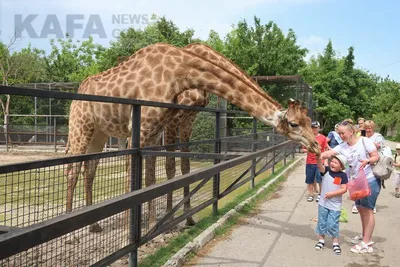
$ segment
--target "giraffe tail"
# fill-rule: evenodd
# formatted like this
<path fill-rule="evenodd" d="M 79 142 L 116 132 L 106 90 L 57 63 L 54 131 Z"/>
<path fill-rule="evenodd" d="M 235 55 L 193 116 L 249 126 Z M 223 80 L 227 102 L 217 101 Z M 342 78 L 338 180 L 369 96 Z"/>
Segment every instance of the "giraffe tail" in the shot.
<path fill-rule="evenodd" d="M 65 150 L 65 154 L 67 154 L 69 149 L 69 143 L 68 140 L 66 146 Z"/>

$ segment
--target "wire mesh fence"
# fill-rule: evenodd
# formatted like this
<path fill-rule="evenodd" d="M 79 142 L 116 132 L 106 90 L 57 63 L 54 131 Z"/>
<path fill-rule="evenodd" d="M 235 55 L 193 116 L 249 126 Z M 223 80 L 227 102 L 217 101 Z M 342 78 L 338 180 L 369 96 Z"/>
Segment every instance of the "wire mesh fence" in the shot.
<path fill-rule="evenodd" d="M 201 115 L 208 119 L 198 121 L 196 126 L 203 133 L 187 143 L 178 143 L 173 145 L 131 149 L 23 163 L 5 166 L 0 166 L 0 228 L 5 234 L 0 234 L 0 266 L 86 266 L 94 264 L 106 266 L 129 253 L 138 253 L 139 259 L 158 247 L 163 242 L 156 242 L 158 235 L 167 233 L 172 235 L 186 223 L 191 224 L 195 223 L 203 217 L 214 212 L 219 200 L 242 186 L 250 187 L 255 175 L 273 167 L 290 153 L 294 145 L 272 131 L 256 132 L 257 127 L 231 130 L 228 135 L 223 135 L 220 113 L 208 110 L 208 115 Z M 47 126 L 40 127 L 36 125 L 34 135 L 51 131 L 58 132 L 57 127 Z M 22 94 L 28 91 L 12 88 Z M 161 102 L 160 106 L 171 108 L 166 104 Z M 141 105 L 135 102 L 134 107 Z"/>
<path fill-rule="evenodd" d="M 0 174 L 0 212 L 1 224 L 12 229 L 18 229 L 39 223 L 59 216 L 66 213 L 67 209 L 68 180 L 65 175 L 68 165 L 64 164 Z M 130 228 L 128 217 L 130 212 L 126 211 L 97 222 L 102 231 L 94 234 L 90 232 L 90 225 L 0 261 L 0 266 L 88 266 L 130 244 L 129 238 Z M 93 205 L 122 195 L 129 191 L 129 185 L 128 164 L 131 159 L 131 155 L 105 157 L 99 160 L 93 185 Z M 152 199 L 152 204 L 155 211 L 155 218 L 151 217 L 151 207 L 148 202 L 141 205 L 141 236 L 145 235 L 174 207 L 181 201 L 185 195 L 183 187 L 170 193 Z M 177 209 L 169 220 L 180 216 L 189 210 L 200 206 L 215 197 L 215 190 L 211 176 L 187 186 L 189 192 L 194 189 L 207 178 L 209 178 L 190 199 L 190 207 L 183 205 Z M 242 174 L 242 180 L 252 177 L 248 170 L 253 162 L 247 161 L 220 173 L 220 192 L 225 191 Z M 72 210 L 79 210 L 87 204 L 84 179 L 78 179 L 74 194 L 72 205 Z M 167 157 L 158 156 L 155 165 L 154 179 L 156 184 L 162 183 L 168 180 L 166 169 Z M 213 159 L 190 159 L 190 170 L 193 172 L 214 166 Z M 252 135 L 246 137 L 230 138 L 223 141 L 236 147 L 241 143 L 240 147 L 251 150 Z M 146 182 L 150 174 L 146 169 L 146 162 L 150 157 L 144 157 L 142 162 L 143 174 L 143 188 L 149 186 Z M 176 158 L 174 165 L 175 171 L 175 178 L 182 175 L 181 164 L 183 158 Z M 202 217 L 213 213 L 210 207 L 192 216 L 194 221 L 198 221 Z M 257 163 L 257 170 L 261 169 L 273 155 L 268 153 Z M 194 151 L 203 151 L 199 144 L 189 145 L 189 150 Z M 140 258 L 146 255 L 149 250 L 145 245 L 139 252 Z M 90 161 L 72 163 L 84 169 L 86 164 L 90 164 Z M 259 145 L 258 149 L 267 148 L 269 141 Z M 265 134 L 258 134 L 258 138 L 265 137 Z"/>

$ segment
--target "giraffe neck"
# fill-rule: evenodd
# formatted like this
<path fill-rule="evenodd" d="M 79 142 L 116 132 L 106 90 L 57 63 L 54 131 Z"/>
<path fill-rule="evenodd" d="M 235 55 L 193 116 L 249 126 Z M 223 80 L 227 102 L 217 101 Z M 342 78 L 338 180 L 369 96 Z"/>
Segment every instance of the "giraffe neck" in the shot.
<path fill-rule="evenodd" d="M 250 76 L 231 60 L 209 46 L 204 44 L 198 43 L 193 43 L 186 46 L 185 49 L 194 53 L 202 57 L 214 62 L 221 67 L 228 69 L 233 73 L 238 76 L 243 77 L 247 80 L 253 85 L 255 89 L 260 91 L 265 92 L 254 79 L 250 77 Z M 275 100 L 267 94 L 265 94 L 271 104 L 276 106 L 278 109 L 282 109 L 282 106 Z"/>
<path fill-rule="evenodd" d="M 185 50 L 166 44 L 154 44 L 139 50 L 123 63 L 98 75 L 89 81 L 91 85 L 86 88 L 85 93 L 147 100 L 170 103 L 176 101 L 177 96 L 190 89 L 199 89 L 220 96 L 265 123 L 274 126 L 279 123 L 280 109 L 265 92 L 257 89 L 251 81 L 242 75 L 237 74 L 237 68 L 231 65 L 225 66 L 209 60 Z M 111 117 L 108 117 L 105 123 L 112 121 L 114 125 L 118 125 L 124 129 L 130 115 L 129 110 L 121 105 L 111 107 L 107 110 L 96 105 L 95 113 L 102 118 L 111 112 Z M 156 124 L 163 120 L 167 114 L 163 108 L 153 108 L 141 113 L 151 125 Z"/>
<path fill-rule="evenodd" d="M 184 51 L 184 55 L 183 64 L 176 68 L 174 72 L 175 76 L 181 81 L 181 86 L 177 86 L 179 94 L 180 90 L 196 88 L 202 90 L 208 91 L 225 99 L 231 103 L 246 111 L 266 124 L 276 126 L 279 122 L 279 116 L 281 112 L 278 106 L 271 102 L 271 99 L 264 91 L 258 90 L 250 80 L 245 78 L 243 75 L 239 76 L 232 71 L 211 61 L 196 55 L 190 52 Z"/>

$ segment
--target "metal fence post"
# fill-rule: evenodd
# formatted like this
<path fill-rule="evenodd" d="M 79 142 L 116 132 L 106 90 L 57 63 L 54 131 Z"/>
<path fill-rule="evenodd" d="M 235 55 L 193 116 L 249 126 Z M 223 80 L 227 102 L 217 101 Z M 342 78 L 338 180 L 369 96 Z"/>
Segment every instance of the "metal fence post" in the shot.
<path fill-rule="evenodd" d="M 35 142 L 36 144 L 38 140 L 36 139 L 38 138 L 37 135 L 37 96 L 35 96 L 34 99 L 34 121 L 35 125 L 34 127 L 35 131 L 34 129 L 35 135 L 34 133 Z M 35 90 L 37 87 L 35 82 L 34 87 Z"/>
<path fill-rule="evenodd" d="M 139 243 L 141 236 L 141 204 L 133 207 L 130 211 L 130 215 L 129 226 L 130 232 L 129 239 L 130 243 Z M 131 191 L 141 189 L 142 185 L 142 159 L 139 152 L 136 154 L 132 154 L 131 159 L 130 174 L 131 180 L 130 187 Z M 133 105 L 132 110 L 132 137 L 131 135 L 132 148 L 140 148 L 140 135 L 141 113 L 141 105 Z M 129 267 L 138 267 L 138 250 L 136 249 L 129 254 Z"/>
<path fill-rule="evenodd" d="M 295 152 L 296 148 L 296 144 L 293 144 L 292 153 L 292 159 L 293 161 L 295 157 L 295 153 L 296 151 Z"/>
<path fill-rule="evenodd" d="M 6 146 L 6 152 L 10 151 L 9 150 L 9 141 L 8 143 L 9 139 L 9 115 L 7 114 L 5 114 L 5 120 L 4 124 L 5 126 L 5 130 Z"/>
<path fill-rule="evenodd" d="M 283 148 L 283 152 L 284 156 L 283 154 L 284 158 L 284 166 L 288 165 L 287 164 L 286 153 L 286 146 L 285 144 Z"/>
<path fill-rule="evenodd" d="M 257 149 L 257 145 L 255 143 L 255 142 L 257 139 L 257 119 L 255 118 L 253 118 L 253 127 L 252 131 L 253 135 L 252 150 L 254 153 Z M 251 172 L 251 176 L 252 178 L 250 182 L 250 187 L 251 189 L 254 188 L 255 184 L 255 180 L 256 166 L 256 159 L 253 159 L 252 162 L 253 168 L 252 166 Z"/>
<path fill-rule="evenodd" d="M 54 134 L 53 132 L 54 136 L 54 150 L 55 154 L 57 151 L 57 133 L 56 122 L 56 118 L 54 118 L 54 126 L 53 130 L 54 128 Z M 50 117 L 49 120 L 51 119 Z"/>
<path fill-rule="evenodd" d="M 273 162 L 271 163 L 273 163 L 272 168 L 272 174 L 276 173 L 275 172 L 275 168 L 276 160 L 275 162 L 276 154 L 276 149 L 274 149 L 272 153 L 272 158 Z M 276 143 L 276 132 L 274 128 L 272 135 L 272 145 L 274 146 Z"/>
<path fill-rule="evenodd" d="M 214 174 L 213 183 L 213 197 L 217 199 L 217 201 L 213 203 L 213 214 L 216 215 L 218 214 L 218 199 L 220 191 L 220 175 L 219 173 L 215 175 Z M 220 119 L 221 115 L 220 112 L 216 112 L 216 118 L 215 133 L 215 137 L 216 141 L 214 147 L 214 153 L 220 153 L 221 151 L 220 129 Z M 213 164 L 217 164 L 221 161 L 219 159 L 215 159 Z"/>

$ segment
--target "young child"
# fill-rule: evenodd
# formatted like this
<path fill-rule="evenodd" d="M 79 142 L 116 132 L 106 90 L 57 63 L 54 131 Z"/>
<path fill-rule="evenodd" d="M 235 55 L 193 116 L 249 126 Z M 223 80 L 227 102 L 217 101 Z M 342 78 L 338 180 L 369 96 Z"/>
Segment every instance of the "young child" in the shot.
<path fill-rule="evenodd" d="M 400 144 L 397 144 L 396 147 L 396 152 L 393 156 L 394 159 L 393 166 L 396 167 L 395 170 L 393 170 L 395 173 L 393 181 L 395 185 L 395 196 L 396 198 L 400 198 L 400 189 L 399 191 L 400 183 L 400 175 L 399 171 L 400 163 Z"/>
<path fill-rule="evenodd" d="M 348 177 L 344 170 L 348 160 L 342 155 L 335 155 L 328 166 L 324 166 L 320 158 L 317 159 L 318 168 L 322 175 L 321 192 L 321 198 L 318 207 L 318 221 L 316 230 L 319 240 L 315 247 L 316 250 L 320 250 L 325 247 L 325 236 L 328 235 L 332 237 L 333 243 L 333 250 L 336 255 L 341 255 L 341 249 L 339 243 L 339 220 L 341 212 L 342 202 L 342 196 L 347 190 Z"/>

